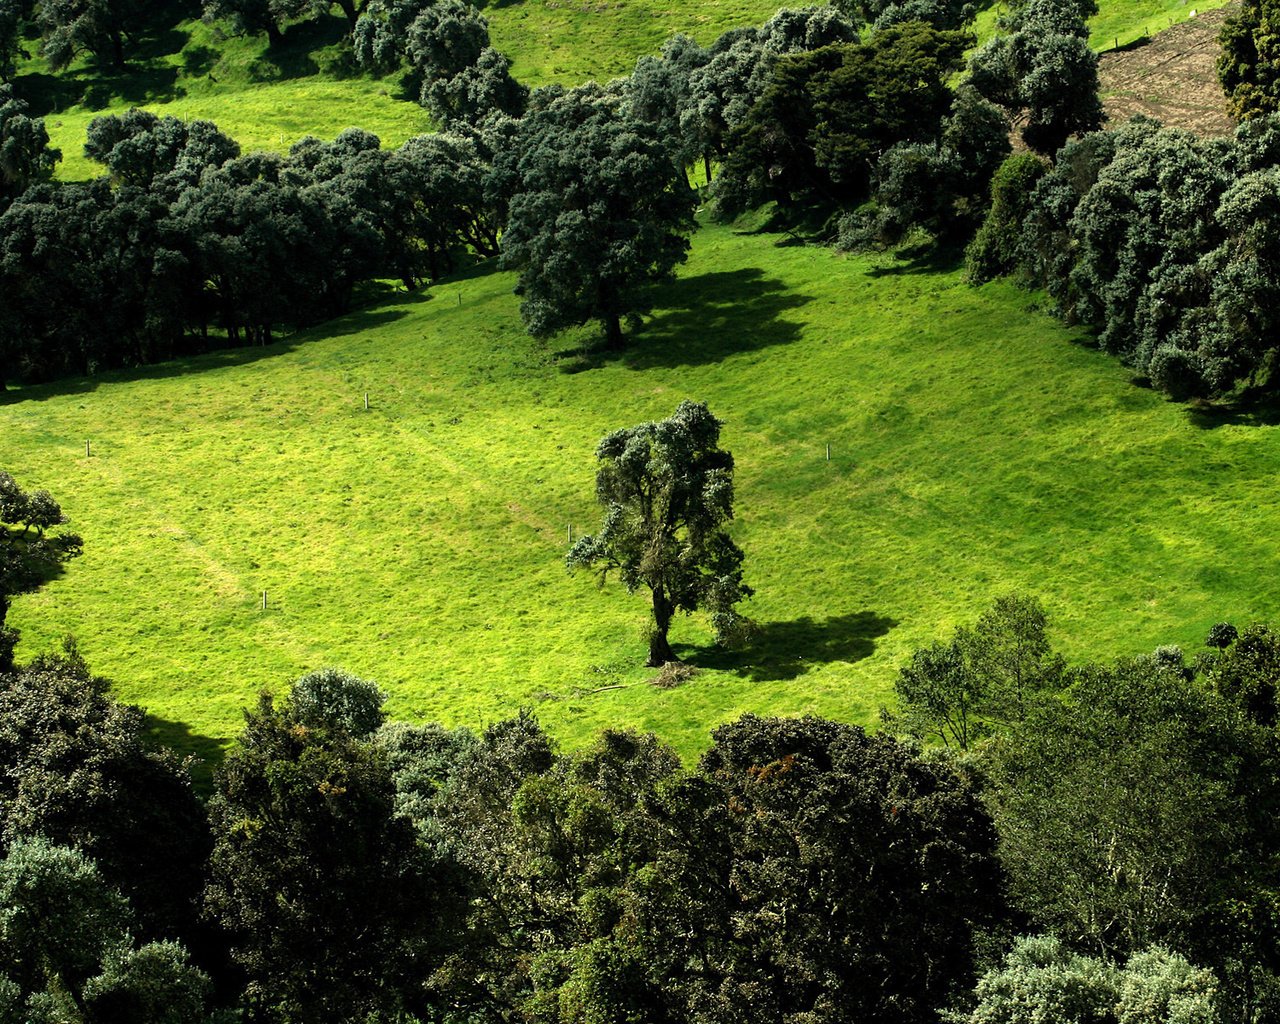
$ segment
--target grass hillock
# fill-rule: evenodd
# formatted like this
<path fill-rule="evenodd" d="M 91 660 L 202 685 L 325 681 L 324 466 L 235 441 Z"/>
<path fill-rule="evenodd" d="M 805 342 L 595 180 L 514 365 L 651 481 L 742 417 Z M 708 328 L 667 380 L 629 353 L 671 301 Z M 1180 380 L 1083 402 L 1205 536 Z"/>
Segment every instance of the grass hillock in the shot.
<path fill-rule="evenodd" d="M 707 226 L 696 235 L 690 261 L 621 357 L 581 355 L 570 338 L 544 346 L 523 335 L 510 275 L 485 267 L 419 295 L 402 294 L 288 343 L 17 392 L 0 409 L 6 467 L 26 486 L 51 488 L 85 538 L 85 552 L 57 582 L 17 603 L 9 621 L 24 630 L 24 658 L 74 632 L 94 669 L 117 679 L 119 695 L 200 736 L 230 737 L 255 693 L 327 663 L 373 678 L 390 692 L 393 716 L 476 724 L 530 705 L 569 744 L 608 724 L 652 728 L 687 754 L 704 745 L 709 727 L 742 713 L 816 713 L 870 724 L 908 653 L 977 615 L 996 594 L 1015 589 L 1037 593 L 1054 617 L 1054 639 L 1075 660 L 1200 642 L 1212 621 L 1273 618 L 1280 609 L 1280 586 L 1265 571 L 1280 516 L 1270 494 L 1280 463 L 1280 427 L 1197 413 L 1134 384 L 1115 362 L 1033 307 L 1033 296 L 1001 282 L 972 290 L 955 268 L 877 257 L 847 258 L 768 235 Z M 683 397 L 703 398 L 726 423 L 721 442 L 737 457 L 738 522 L 760 635 L 742 652 L 718 651 L 698 619 L 678 619 L 672 639 L 699 673 L 679 688 L 655 688 L 643 662 L 645 601 L 564 571 L 568 534 L 594 525 L 592 448 L 605 431 L 669 414 Z"/>

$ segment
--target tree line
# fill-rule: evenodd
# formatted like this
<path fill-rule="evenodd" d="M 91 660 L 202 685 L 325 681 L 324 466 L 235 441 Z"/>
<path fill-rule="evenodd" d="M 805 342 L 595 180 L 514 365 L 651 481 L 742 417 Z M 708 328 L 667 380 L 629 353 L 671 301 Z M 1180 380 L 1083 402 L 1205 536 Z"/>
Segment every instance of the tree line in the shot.
<path fill-rule="evenodd" d="M 539 336 L 598 319 L 608 345 L 622 344 L 623 322 L 644 313 L 686 254 L 697 204 L 686 170 L 697 163 L 713 181 L 707 196 L 720 217 L 771 201 L 794 224 L 807 217 L 828 221 L 874 199 L 876 214 L 858 224 L 880 238 L 924 222 L 939 229 L 980 218 L 987 180 L 1007 151 L 1007 111 L 973 89 L 949 84 L 971 39 L 961 29 L 973 11 L 950 2 L 866 3 L 782 10 L 758 28 L 731 29 L 706 48 L 678 34 L 654 57 L 640 58 L 632 76 L 603 85 L 525 90 L 492 53 L 483 16 L 460 0 L 437 4 L 373 4 L 359 14 L 356 53 L 373 70 L 407 62 L 420 70 L 423 99 L 446 130 L 386 152 L 371 134 L 351 128 L 331 144 L 306 138 L 284 156 L 247 154 L 209 122 L 186 123 L 137 111 L 92 121 L 85 151 L 106 173 L 90 183 L 49 181 L 56 160 L 41 121 L 0 84 L 0 379 L 35 380 L 155 361 L 224 344 L 254 344 L 350 309 L 364 283 L 390 278 L 412 288 L 454 269 L 458 259 L 500 254 L 503 266 L 519 271 L 524 323 Z"/>
<path fill-rule="evenodd" d="M 913 656 L 898 682 L 899 708 L 879 734 L 827 720 L 744 717 L 713 730 L 709 749 L 689 768 L 653 734 L 607 729 L 584 749 L 563 752 L 527 712 L 478 730 L 388 721 L 378 687 L 332 668 L 304 675 L 278 697 L 263 694 L 201 800 L 182 760 L 150 743 L 142 711 L 115 702 L 73 647 L 0 672 L 0 1020 L 52 1022 L 333 1021 L 369 1022 L 820 1021 L 1191 1024 L 1274 1020 L 1280 1005 L 1275 804 L 1280 792 L 1275 693 L 1280 671 L 1280 636 L 1265 627 L 1218 627 L 1191 664 L 1175 647 L 1112 663 L 1068 667 L 1049 650 L 1039 605 L 1016 595 L 999 600 L 974 626 Z M 920 744 L 927 733 L 946 736 L 946 747 Z M 962 708 L 974 729 L 955 731 Z"/>
<path fill-rule="evenodd" d="M 1204 140 L 1142 120 L 1102 134 L 1096 56 L 1087 43 L 1093 0 L 1021 0 L 1002 18 L 1002 31 L 969 56 L 971 8 L 951 2 L 853 3 L 782 10 L 759 27 L 730 30 L 706 47 L 678 34 L 625 78 L 603 85 L 525 90 L 490 46 L 484 16 L 461 0 L 428 5 L 404 0 L 357 11 L 355 52 L 368 68 L 416 67 L 423 97 L 445 130 L 387 152 L 371 134 L 351 128 L 331 144 L 306 138 L 283 157 L 243 153 L 213 126 L 134 112 L 93 122 L 85 150 L 107 173 L 88 184 L 48 181 L 55 160 L 41 122 L 0 85 L 0 379 L 35 380 L 155 361 L 220 345 L 258 343 L 347 311 L 370 281 L 392 278 L 411 288 L 450 272 L 462 259 L 495 256 L 518 273 L 523 322 L 538 337 L 597 320 L 609 347 L 623 345 L 624 324 L 644 315 L 686 255 L 698 202 L 687 172 L 696 165 L 710 181 L 702 198 L 723 219 L 767 205 L 779 227 L 846 248 L 898 245 L 916 231 L 945 246 L 966 243 L 972 281 L 1010 274 L 1047 292 L 1061 316 L 1095 329 L 1099 345 L 1176 399 L 1239 397 L 1269 390 L 1275 356 L 1271 315 L 1278 267 L 1270 246 L 1275 134 L 1261 99 L 1233 140 Z M 1227 32 L 1233 74 L 1266 55 L 1264 22 L 1251 8 Z M 1011 128 L 1031 151 L 1010 156 Z"/>

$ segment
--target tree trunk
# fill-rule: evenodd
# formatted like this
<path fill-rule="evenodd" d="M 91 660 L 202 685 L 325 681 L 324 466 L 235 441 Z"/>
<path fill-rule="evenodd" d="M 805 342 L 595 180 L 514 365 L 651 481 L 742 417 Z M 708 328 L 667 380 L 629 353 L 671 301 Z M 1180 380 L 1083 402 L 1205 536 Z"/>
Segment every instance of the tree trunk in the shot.
<path fill-rule="evenodd" d="M 648 659 L 645 664 L 649 667 L 659 667 L 669 662 L 679 660 L 670 646 L 667 638 L 671 620 L 675 610 L 671 602 L 666 599 L 663 589 L 659 587 L 653 590 L 653 605 L 654 627 L 650 635 L 650 647 Z"/>
<path fill-rule="evenodd" d="M 118 31 L 111 34 L 114 65 L 116 69 L 123 69 L 125 65 L 123 42 L 122 33 Z"/>
<path fill-rule="evenodd" d="M 706 183 L 710 184 L 712 180 L 711 161 L 709 153 L 704 152 L 703 159 L 706 178 Z"/>
<path fill-rule="evenodd" d="M 605 329 L 606 347 L 612 351 L 621 351 L 624 347 L 624 337 L 621 327 L 619 316 L 615 313 L 607 313 L 602 318 Z"/>
<path fill-rule="evenodd" d="M 355 6 L 354 0 L 337 0 L 338 5 L 347 19 L 351 30 L 354 30 L 358 17 L 358 13 Z"/>
<path fill-rule="evenodd" d="M 276 22 L 273 20 L 267 23 L 266 28 L 266 32 L 269 42 L 269 47 L 275 47 L 280 45 L 283 41 L 283 34 L 280 28 Z"/>

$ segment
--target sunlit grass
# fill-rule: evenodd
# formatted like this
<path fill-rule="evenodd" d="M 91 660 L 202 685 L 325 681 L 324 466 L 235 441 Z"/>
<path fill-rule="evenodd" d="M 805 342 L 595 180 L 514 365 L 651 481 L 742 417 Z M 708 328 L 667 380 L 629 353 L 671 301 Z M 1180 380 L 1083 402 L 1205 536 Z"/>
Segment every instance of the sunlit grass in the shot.
<path fill-rule="evenodd" d="M 1270 496 L 1280 463 L 1279 428 L 1205 420 L 1131 383 L 1125 371 L 1001 282 L 975 291 L 954 271 L 778 244 L 778 238 L 709 227 L 698 233 L 691 260 L 621 360 L 599 362 L 529 340 L 520 327 L 510 274 L 483 272 L 363 312 L 282 345 L 24 392 L 0 409 L 3 463 L 25 485 L 51 487 L 85 537 L 85 553 L 58 582 L 18 602 L 10 620 L 25 631 L 24 657 L 74 632 L 93 667 L 117 680 L 120 695 L 210 737 L 233 735 L 253 694 L 323 664 L 340 664 L 385 686 L 395 715 L 474 725 L 529 705 L 570 745 L 609 723 L 654 729 L 689 754 L 706 742 L 708 728 L 741 712 L 814 713 L 870 724 L 909 652 L 973 617 L 997 594 L 1016 588 L 1039 594 L 1054 618 L 1054 638 L 1073 658 L 1108 657 L 1174 641 L 1195 648 L 1212 621 L 1266 619 L 1280 613 L 1280 583 L 1267 573 L 1280 514 Z M 737 456 L 738 522 L 760 637 L 732 656 L 713 650 L 700 620 L 679 620 L 676 639 L 702 672 L 683 689 L 656 690 L 642 666 L 644 601 L 563 570 L 568 533 L 594 524 L 592 447 L 606 430 L 669 414 L 683 397 L 706 400 L 725 423 L 723 442 Z"/>
<path fill-rule="evenodd" d="M 1194 14 L 1224 7 L 1229 0 L 1099 0 L 1099 13 L 1090 20 L 1090 44 L 1097 50 L 1104 51 L 1129 44 L 1145 36 L 1156 33 L 1186 20 Z M 975 27 L 979 40 L 984 41 L 995 33 L 997 19 L 1007 11 L 1007 3 L 996 3 L 979 13 Z"/>

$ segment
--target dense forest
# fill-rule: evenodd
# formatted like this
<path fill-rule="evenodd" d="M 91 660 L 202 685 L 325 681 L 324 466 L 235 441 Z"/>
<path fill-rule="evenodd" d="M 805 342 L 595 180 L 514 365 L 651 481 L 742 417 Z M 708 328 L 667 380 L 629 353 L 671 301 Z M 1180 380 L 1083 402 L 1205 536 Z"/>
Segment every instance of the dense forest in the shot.
<path fill-rule="evenodd" d="M 339 668 L 320 668 L 259 699 L 211 777 L 154 738 L 143 709 L 119 701 L 75 645 L 22 658 L 10 606 L 60 576 L 85 547 L 52 494 L 0 473 L 0 1024 L 243 1022 L 389 1024 L 828 1024 L 1258 1024 L 1280 1018 L 1280 633 L 1264 623 L 1215 624 L 1200 648 L 1069 661 L 1039 599 L 1022 592 L 995 595 L 981 615 L 910 654 L 875 731 L 823 718 L 742 715 L 713 729 L 702 755 L 686 762 L 654 732 L 605 728 L 584 748 L 562 748 L 529 709 L 473 728 L 393 720 L 380 687 Z M 350 57 L 361 74 L 405 73 L 439 130 L 390 149 L 364 129 L 300 142 L 283 155 L 246 151 L 213 123 L 133 110 L 93 120 L 84 151 L 103 171 L 89 182 L 61 181 L 45 125 L 11 87 L 18 51 L 35 37 L 53 70 L 86 58 L 121 68 L 150 12 L 135 4 L 0 1 L 0 388 L 269 342 L 372 301 L 388 283 L 413 293 L 487 259 L 518 274 L 521 322 L 539 340 L 595 322 L 601 352 L 625 351 L 688 253 L 699 218 L 757 218 L 798 244 L 861 252 L 913 243 L 940 260 L 962 260 L 973 286 L 1010 276 L 1171 400 L 1251 407 L 1273 393 L 1280 297 L 1280 95 L 1271 0 L 1248 0 L 1225 30 L 1219 69 L 1239 130 L 1212 140 L 1143 119 L 1106 127 L 1087 24 L 1093 0 L 1021 0 L 979 47 L 971 7 L 948 0 L 870 1 L 786 10 L 703 45 L 680 34 L 618 81 L 528 89 L 490 40 L 484 13 L 464 0 L 341 3 Z M 683 401 L 670 418 L 613 430 L 595 449 L 600 526 L 570 545 L 565 564 L 648 597 L 647 659 L 662 687 L 692 685 L 667 632 L 678 613 L 705 612 L 725 648 L 752 643 L 750 555 L 733 538 L 735 463 L 705 402 Z M 327 5 L 209 0 L 206 18 L 274 40 Z"/>

